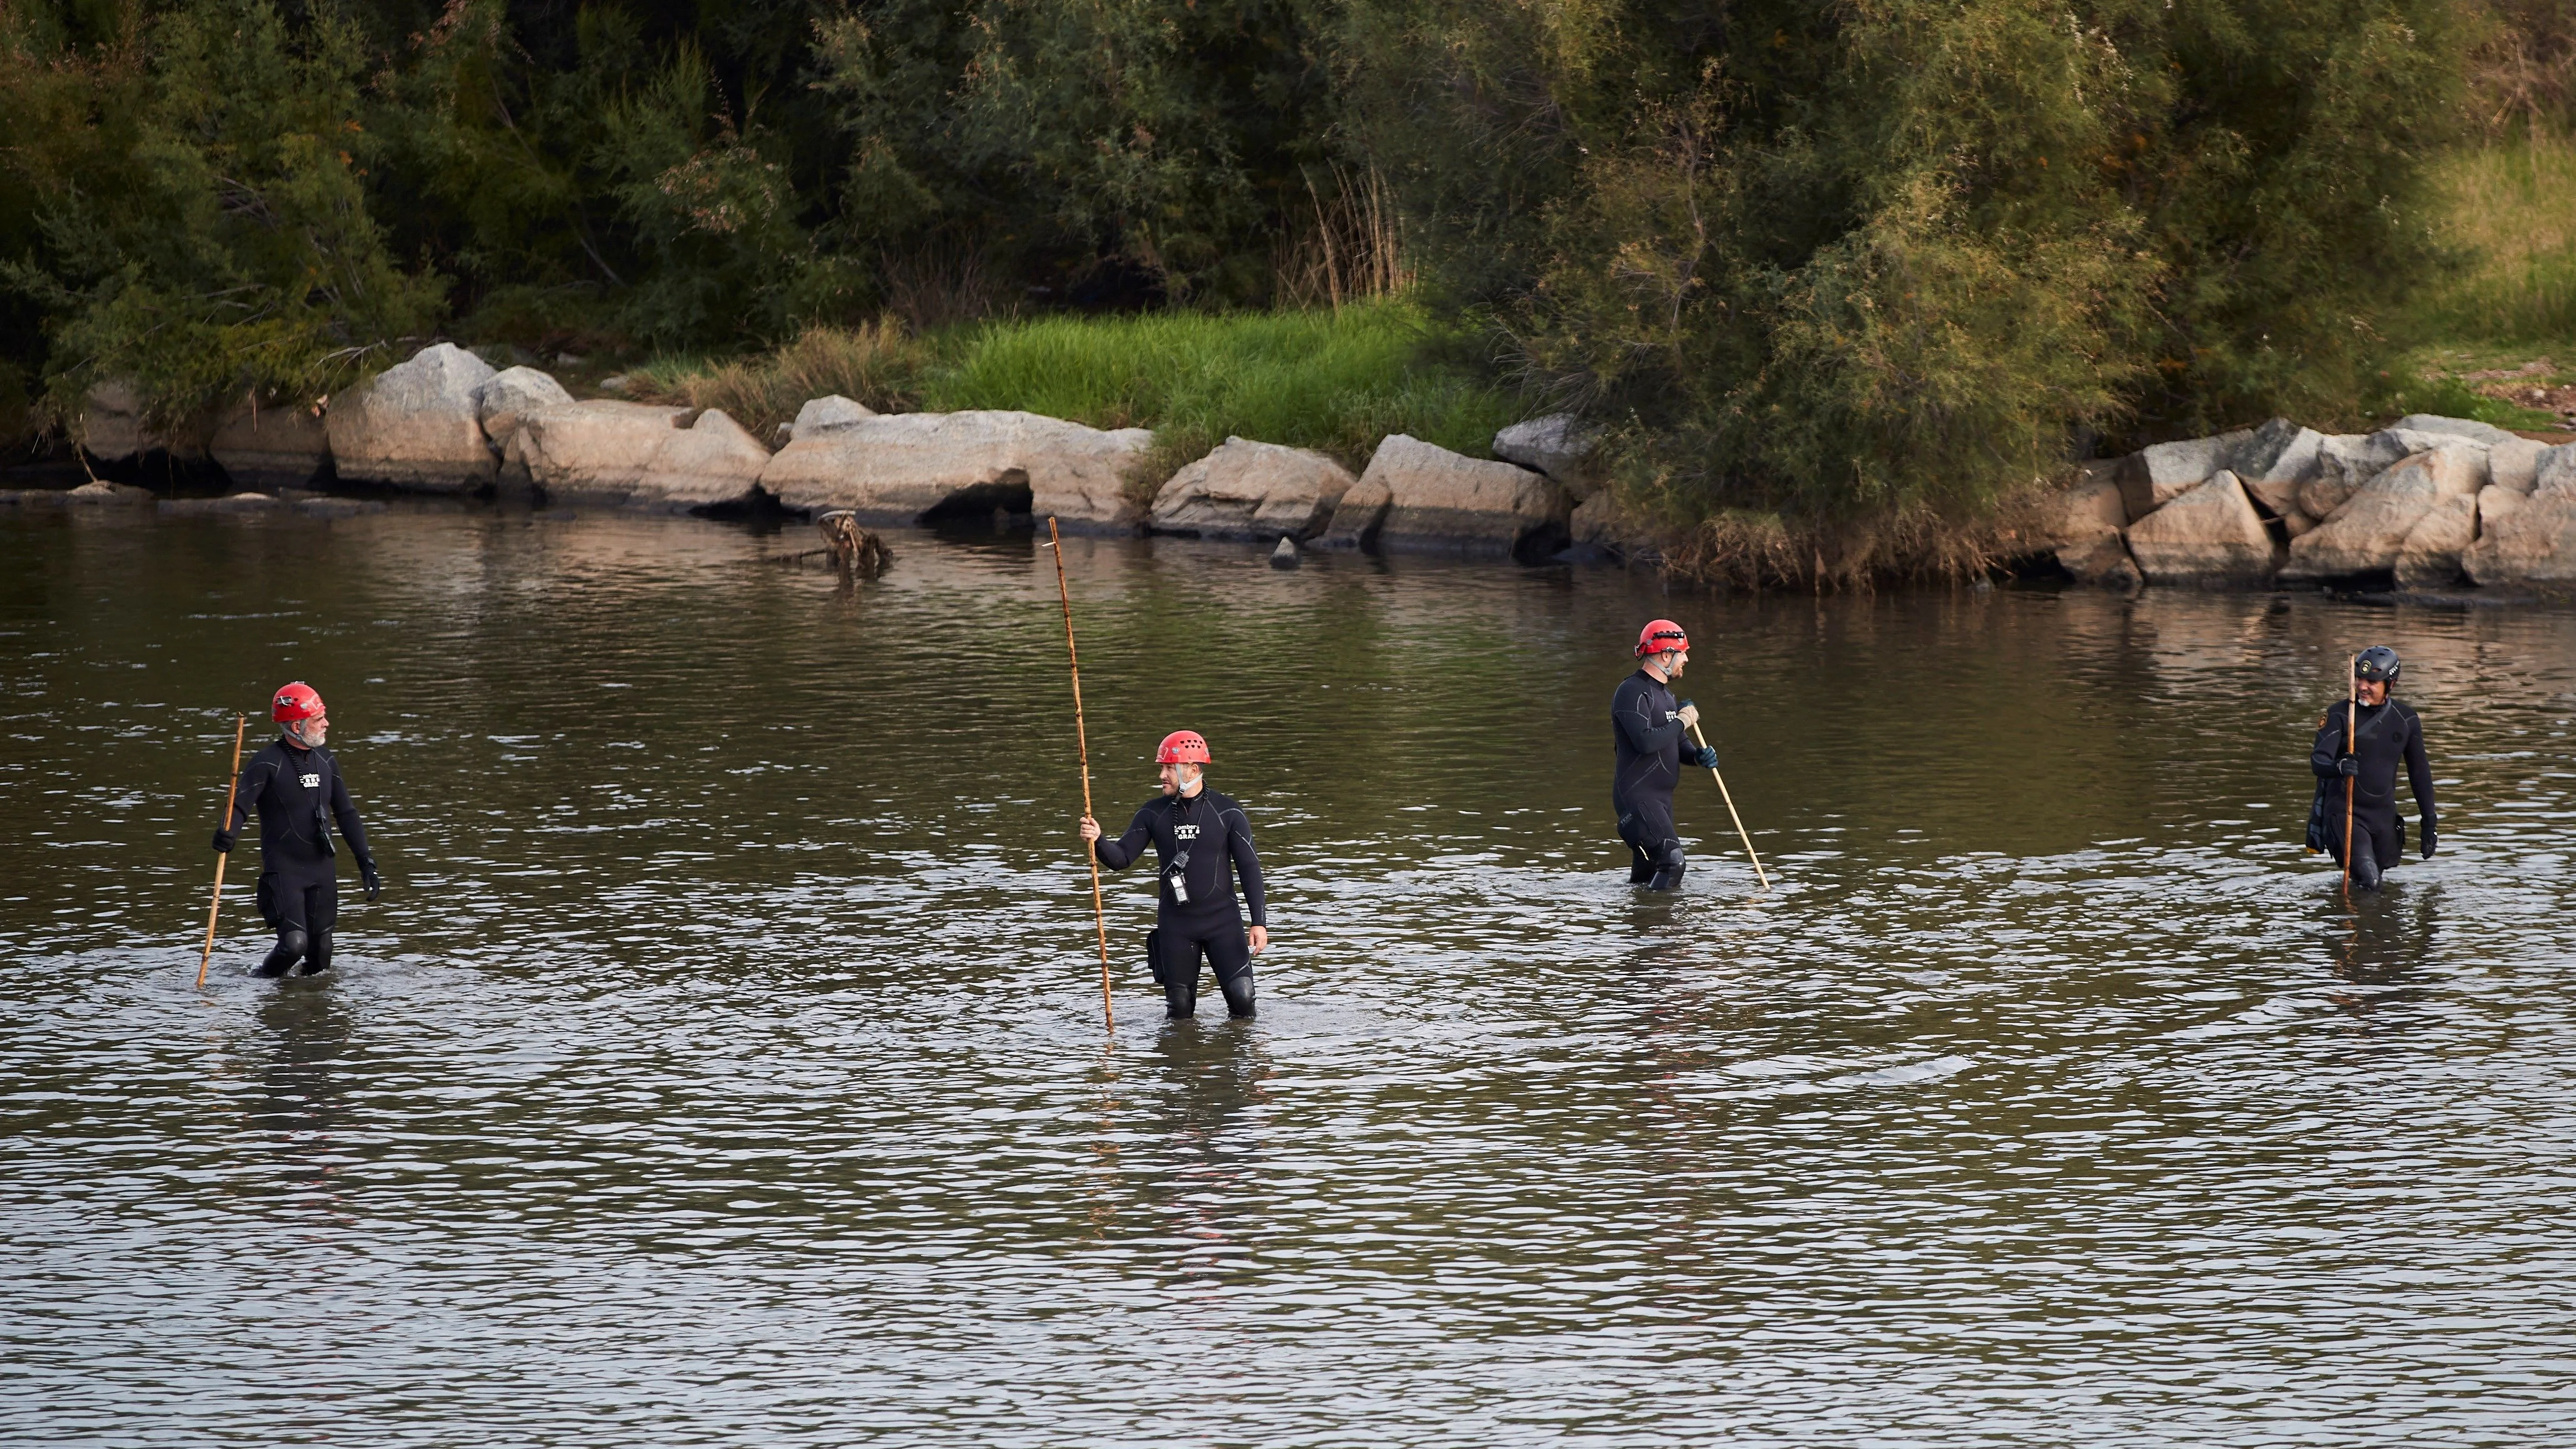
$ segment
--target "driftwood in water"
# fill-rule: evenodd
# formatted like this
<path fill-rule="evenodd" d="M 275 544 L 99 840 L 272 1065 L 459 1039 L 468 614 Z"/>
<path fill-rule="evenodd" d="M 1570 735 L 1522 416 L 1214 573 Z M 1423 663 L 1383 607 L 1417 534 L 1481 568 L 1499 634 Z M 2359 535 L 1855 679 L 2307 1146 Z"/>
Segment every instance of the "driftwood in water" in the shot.
<path fill-rule="evenodd" d="M 822 515 L 815 521 L 826 542 L 827 547 L 772 557 L 776 563 L 802 563 L 809 560 L 827 559 L 846 575 L 871 578 L 881 574 L 892 559 L 892 551 L 877 535 L 859 526 L 850 511 L 836 510 Z"/>

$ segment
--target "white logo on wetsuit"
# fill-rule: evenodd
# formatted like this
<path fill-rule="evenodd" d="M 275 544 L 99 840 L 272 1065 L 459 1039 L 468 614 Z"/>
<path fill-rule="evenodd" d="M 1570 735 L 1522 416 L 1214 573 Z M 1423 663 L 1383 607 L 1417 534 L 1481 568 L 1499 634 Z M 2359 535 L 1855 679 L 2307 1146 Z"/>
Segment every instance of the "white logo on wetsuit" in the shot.
<path fill-rule="evenodd" d="M 1180 840 L 1195 840 L 1200 833 L 1200 827 L 1193 824 L 1175 826 L 1175 837 Z"/>
<path fill-rule="evenodd" d="M 321 776 L 317 773 L 308 773 L 299 777 L 299 783 L 303 788 L 312 789 L 318 788 L 321 783 Z"/>

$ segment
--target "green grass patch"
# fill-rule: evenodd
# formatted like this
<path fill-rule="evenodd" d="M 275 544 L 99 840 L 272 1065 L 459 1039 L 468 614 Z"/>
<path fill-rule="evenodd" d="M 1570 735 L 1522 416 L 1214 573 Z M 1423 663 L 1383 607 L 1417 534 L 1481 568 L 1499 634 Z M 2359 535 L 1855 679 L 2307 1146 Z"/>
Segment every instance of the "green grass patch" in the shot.
<path fill-rule="evenodd" d="M 2540 131 L 2457 151 L 2436 164 L 2437 222 L 2446 240 L 2468 258 L 2467 270 L 2443 285 L 2424 290 L 2411 308 L 2417 335 L 2462 341 L 2576 344 L 2576 138 Z"/>

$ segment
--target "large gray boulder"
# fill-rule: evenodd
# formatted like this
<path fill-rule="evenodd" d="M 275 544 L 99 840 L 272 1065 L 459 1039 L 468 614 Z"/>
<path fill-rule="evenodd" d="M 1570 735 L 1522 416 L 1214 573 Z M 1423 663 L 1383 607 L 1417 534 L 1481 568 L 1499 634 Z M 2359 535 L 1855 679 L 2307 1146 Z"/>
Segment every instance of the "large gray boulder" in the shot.
<path fill-rule="evenodd" d="M 2442 447 L 2415 454 L 2380 472 L 2315 529 L 2293 540 L 2282 575 L 2286 579 L 2316 581 L 2393 571 L 2412 532 L 2439 499 L 2455 497 L 2474 499 L 2482 483 L 2481 459 L 2471 450 Z"/>
<path fill-rule="evenodd" d="M 2298 488 L 2317 472 L 2324 436 L 2280 417 L 2260 426 L 2232 451 L 2229 468 L 2258 505 L 2274 517 L 2285 518 L 2298 510 Z"/>
<path fill-rule="evenodd" d="M 317 408 L 292 405 L 259 405 L 247 397 L 219 419 L 207 446 L 214 460 L 235 482 L 260 489 L 301 487 L 314 481 L 330 463 L 327 425 Z"/>
<path fill-rule="evenodd" d="M 487 442 L 480 418 L 479 390 L 497 374 L 474 354 L 442 342 L 331 400 L 325 416 L 331 452 L 339 477 L 434 492 L 464 492 L 488 486 L 496 480 L 499 458 Z"/>
<path fill-rule="evenodd" d="M 2576 585 L 2576 443 L 2547 449 L 2537 462 L 2535 487 L 2527 497 L 2497 484 L 2479 494 L 2480 516 L 2479 536 L 2461 555 L 2465 573 L 2480 586 L 2524 584 L 2564 589 Z"/>
<path fill-rule="evenodd" d="M 1493 436 L 1492 449 L 1498 458 L 1545 474 L 1561 485 L 1578 502 L 1590 498 L 1598 487 L 1587 466 L 1599 440 L 1597 433 L 1582 426 L 1574 415 L 1560 413 L 1530 419 L 1504 427 Z"/>
<path fill-rule="evenodd" d="M 702 411 L 613 400 L 591 400 L 534 409 L 522 415 L 511 442 L 510 463 L 553 501 L 587 501 L 649 511 L 675 512 L 749 503 L 772 454 L 720 409 Z"/>
<path fill-rule="evenodd" d="M 838 394 L 808 400 L 802 404 L 795 419 L 781 426 L 781 445 L 803 438 L 817 437 L 881 416 L 876 411 L 850 398 Z"/>
<path fill-rule="evenodd" d="M 571 404 L 575 399 L 549 374 L 531 367 L 515 366 L 497 373 L 479 388 L 476 395 L 479 420 L 490 446 L 506 455 L 522 415 L 540 408 Z"/>
<path fill-rule="evenodd" d="M 505 470 L 515 476 L 523 476 L 551 499 L 624 502 L 664 444 L 689 419 L 689 409 L 602 399 L 538 406 L 518 415 L 510 439 Z"/>
<path fill-rule="evenodd" d="M 2471 440 L 2489 447 L 2519 440 L 2518 436 L 2504 429 L 2478 421 L 2425 414 L 2413 414 L 2401 418 L 2391 425 L 2393 430 L 2454 436 Z"/>
<path fill-rule="evenodd" d="M 995 507 L 1053 517 L 1077 530 L 1134 532 L 1144 523 L 1145 509 L 1126 495 L 1126 478 L 1152 443 L 1147 429 L 1102 430 L 1019 411 L 890 414 L 855 420 L 812 437 L 798 436 L 770 460 L 761 485 L 787 507 L 811 512 L 847 508 L 864 524 L 913 523 L 944 515 L 990 513 Z"/>
<path fill-rule="evenodd" d="M 2479 514 L 2477 495 L 2449 495 L 2437 498 L 2400 543 L 2393 570 L 2396 584 L 2409 589 L 2445 588 L 2461 582 L 2463 555 L 2475 539 Z"/>
<path fill-rule="evenodd" d="M 2488 452 L 2489 476 L 2492 484 L 2528 495 L 2536 485 L 2539 462 L 2549 446 L 2534 440 L 2515 436 L 2493 445 Z"/>
<path fill-rule="evenodd" d="M 2216 436 L 2154 444 L 2129 456 L 2118 474 L 2130 522 L 2143 518 L 2184 492 L 2196 487 L 2230 463 L 2236 451 L 2252 439 L 2255 431 L 2247 428 Z"/>
<path fill-rule="evenodd" d="M 1149 526 L 1153 531 L 1211 538 L 1306 539 L 1322 529 L 1355 481 L 1346 469 L 1323 453 L 1230 437 L 1219 448 L 1178 470 L 1157 494 L 1149 509 Z"/>
<path fill-rule="evenodd" d="M 127 383 L 112 380 L 93 385 L 84 396 L 83 407 L 73 426 L 74 440 L 90 456 L 104 463 L 123 462 L 164 445 L 166 441 L 146 428 L 141 418 L 142 406 L 138 393 Z"/>
<path fill-rule="evenodd" d="M 719 409 L 702 410 L 687 426 L 670 431 L 623 502 L 628 507 L 674 512 L 706 507 L 750 504 L 772 455 L 749 431 Z"/>
<path fill-rule="evenodd" d="M 1507 463 L 1471 459 L 1399 433 L 1383 439 L 1360 479 L 1344 496 L 1325 535 L 1322 547 L 1381 551 L 1446 552 L 1530 559 L 1554 552 L 1568 537 L 1571 501 L 1563 488 L 1545 475 Z"/>
<path fill-rule="evenodd" d="M 2183 584 L 2205 585 L 2256 582 L 2271 576 L 2278 562 L 2273 541 L 2235 473 L 2222 469 L 2200 485 L 2181 494 L 2130 527 L 2127 536 L 2128 549 L 2147 582 L 2160 585 Z"/>
<path fill-rule="evenodd" d="M 2447 449 L 2460 452 L 2485 483 L 2488 443 L 2462 435 L 2392 427 L 2372 434 L 2330 436 L 2321 441 L 2316 469 L 2299 487 L 2298 508 L 2314 518 L 2327 519 L 2374 477 L 2404 459 L 2430 450 Z"/>

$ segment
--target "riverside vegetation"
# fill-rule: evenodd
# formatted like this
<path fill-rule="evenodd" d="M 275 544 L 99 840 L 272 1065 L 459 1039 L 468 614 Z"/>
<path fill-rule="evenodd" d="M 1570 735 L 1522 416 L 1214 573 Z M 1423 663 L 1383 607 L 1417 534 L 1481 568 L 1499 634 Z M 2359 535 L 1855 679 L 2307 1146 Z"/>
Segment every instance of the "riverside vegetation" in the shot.
<path fill-rule="evenodd" d="M 1151 467 L 1168 472 L 1229 432 L 1354 456 L 1392 430 L 1477 453 L 1497 417 L 1571 409 L 1599 432 L 1598 464 L 1627 508 L 1691 532 L 1678 564 L 1759 584 L 1967 570 L 2013 549 L 2044 489 L 2080 457 L 2285 412 L 2325 426 L 2413 409 L 2534 425 L 2457 354 L 2548 348 L 2571 336 L 2569 77 L 2576 22 L 2550 0 L 2110 0 L 2046 9 L 2008 0 L 1522 4 L 1458 0 L 1162 0 L 588 5 L 9 0 L 0 11 L 1 384 L 37 437 L 113 381 L 170 437 L 250 394 L 273 407 L 338 391 L 442 334 L 624 374 L 641 394 L 725 406 L 757 423 L 824 391 L 917 408 L 1010 407 L 1159 432 Z"/>

